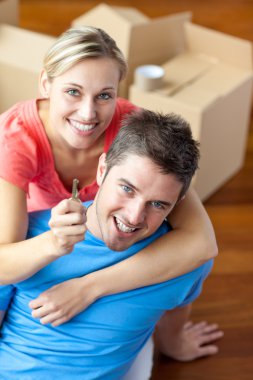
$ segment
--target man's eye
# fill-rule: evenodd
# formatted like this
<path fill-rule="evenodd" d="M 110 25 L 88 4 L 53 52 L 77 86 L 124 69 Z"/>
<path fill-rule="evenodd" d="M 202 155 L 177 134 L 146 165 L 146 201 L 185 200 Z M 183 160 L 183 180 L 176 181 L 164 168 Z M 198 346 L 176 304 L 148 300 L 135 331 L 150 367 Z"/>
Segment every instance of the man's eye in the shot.
<path fill-rule="evenodd" d="M 108 93 L 102 93 L 98 95 L 98 99 L 105 100 L 111 99 L 113 97 Z"/>
<path fill-rule="evenodd" d="M 68 92 L 67 93 L 72 96 L 79 96 L 79 91 L 75 89 L 70 89 L 66 91 Z"/>
<path fill-rule="evenodd" d="M 162 203 L 161 203 L 157 201 L 153 201 L 152 203 L 151 201 L 151 204 L 154 208 L 159 209 L 163 209 L 163 207 Z"/>
<path fill-rule="evenodd" d="M 129 193 L 133 190 L 128 186 L 126 185 L 122 185 L 121 187 L 124 192 Z"/>

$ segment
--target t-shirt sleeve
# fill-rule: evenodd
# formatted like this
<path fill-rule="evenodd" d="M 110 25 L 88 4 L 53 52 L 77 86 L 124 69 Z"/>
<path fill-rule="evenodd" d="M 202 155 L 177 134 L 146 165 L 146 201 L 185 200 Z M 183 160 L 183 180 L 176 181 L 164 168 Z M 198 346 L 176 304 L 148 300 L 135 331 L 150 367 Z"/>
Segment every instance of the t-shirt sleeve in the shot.
<path fill-rule="evenodd" d="M 15 291 L 15 287 L 12 285 L 3 285 L 1 286 L 0 287 L 0 310 L 7 310 L 8 307 L 10 303 Z"/>
<path fill-rule="evenodd" d="M 204 264 L 200 267 L 195 270 L 197 274 L 197 278 L 193 285 L 191 289 L 188 293 L 185 299 L 180 305 L 180 307 L 182 307 L 188 304 L 193 302 L 201 293 L 203 286 L 203 284 L 205 280 L 211 271 L 213 264 L 213 260 L 211 260 Z"/>
<path fill-rule="evenodd" d="M 0 177 L 9 182 L 21 188 L 26 192 L 28 192 L 28 185 L 36 176 L 38 166 L 37 153 L 37 145 L 35 140 L 22 119 L 20 108 L 16 105 L 1 115 L 0 116 Z"/>

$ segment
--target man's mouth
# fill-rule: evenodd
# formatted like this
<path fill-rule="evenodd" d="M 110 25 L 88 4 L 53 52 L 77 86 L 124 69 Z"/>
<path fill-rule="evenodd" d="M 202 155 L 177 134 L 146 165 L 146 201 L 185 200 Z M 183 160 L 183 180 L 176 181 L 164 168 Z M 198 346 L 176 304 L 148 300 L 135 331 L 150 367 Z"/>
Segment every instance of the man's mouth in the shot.
<path fill-rule="evenodd" d="M 119 230 L 120 231 L 126 233 L 131 233 L 135 231 L 136 229 L 137 228 L 130 227 L 126 225 L 116 217 L 115 218 L 116 225 Z"/>
<path fill-rule="evenodd" d="M 86 132 L 91 130 L 95 128 L 97 124 L 98 123 L 82 123 L 75 120 L 68 119 L 68 120 L 72 127 L 73 127 L 82 132 Z"/>

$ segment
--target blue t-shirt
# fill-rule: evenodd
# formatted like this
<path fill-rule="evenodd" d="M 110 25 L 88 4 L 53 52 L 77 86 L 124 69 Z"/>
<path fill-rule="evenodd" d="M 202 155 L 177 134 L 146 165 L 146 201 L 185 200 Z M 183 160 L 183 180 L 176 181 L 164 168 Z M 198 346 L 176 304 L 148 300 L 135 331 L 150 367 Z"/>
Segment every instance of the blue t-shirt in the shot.
<path fill-rule="evenodd" d="M 114 264 L 131 256 L 168 231 L 169 226 L 165 222 L 152 236 L 137 243 L 125 251 L 119 252 L 111 251 L 103 242 L 87 231 L 84 242 L 77 243 L 72 253 L 58 259 L 44 268 L 28 279 L 13 285 L 0 287 L 0 310 L 5 309 L 10 301 L 1 331 L 0 346 L 0 380 L 55 380 L 55 376 L 65 380 L 89 380 L 100 379 L 106 380 L 121 379 L 127 372 L 136 356 L 152 333 L 157 322 L 165 311 L 192 302 L 199 294 L 204 280 L 211 269 L 211 261 L 189 273 L 166 282 L 101 298 L 67 323 L 57 327 L 40 324 L 39 320 L 32 317 L 28 303 L 35 298 L 42 292 L 56 284 L 97 270 Z M 48 224 L 50 216 L 50 210 L 30 213 L 28 237 L 33 237 L 49 229 Z"/>

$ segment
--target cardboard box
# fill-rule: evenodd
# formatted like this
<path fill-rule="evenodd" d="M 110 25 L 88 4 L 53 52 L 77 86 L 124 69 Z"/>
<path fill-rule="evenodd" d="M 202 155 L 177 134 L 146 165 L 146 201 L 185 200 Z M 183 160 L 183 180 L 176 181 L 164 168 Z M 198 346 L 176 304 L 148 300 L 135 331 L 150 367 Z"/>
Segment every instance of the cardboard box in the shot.
<path fill-rule="evenodd" d="M 152 20 L 133 8 L 112 7 L 102 4 L 73 21 L 72 26 L 89 25 L 99 27 L 107 31 L 116 41 L 127 59 L 129 67 L 128 79 L 120 86 L 120 96 L 129 97 L 132 102 L 142 107 L 157 111 L 174 112 L 182 115 L 191 123 L 193 134 L 201 143 L 201 151 L 200 168 L 195 177 L 193 183 L 201 199 L 204 200 L 209 196 L 242 167 L 245 153 L 251 107 L 252 91 L 252 43 L 190 23 L 191 16 L 189 12 L 161 17 Z M 165 76 L 162 88 L 151 91 L 146 91 L 130 84 L 134 81 L 134 73 L 137 66 L 151 64 L 162 65 L 165 71 Z"/>
<path fill-rule="evenodd" d="M 128 74 L 126 80 L 121 83 L 119 91 L 119 96 L 128 97 L 128 89 L 133 80 L 135 67 L 145 63 L 150 63 L 161 64 L 169 58 L 168 51 L 175 54 L 184 50 L 184 42 L 182 30 L 183 25 L 186 21 L 191 19 L 191 13 L 188 12 L 162 17 L 155 19 L 150 19 L 135 8 L 111 6 L 105 4 L 101 4 L 72 21 L 72 26 L 90 25 L 101 28 L 114 38 L 127 60 L 128 64 Z M 173 40 L 171 37 L 173 33 Z M 159 49 L 158 45 L 159 40 Z"/>
<path fill-rule="evenodd" d="M 174 112 L 180 114 L 190 122 L 194 137 L 198 139 L 201 144 L 200 148 L 201 154 L 200 167 L 193 181 L 195 188 L 203 201 L 222 185 L 243 166 L 247 140 L 252 98 L 252 43 L 196 25 L 190 22 L 186 22 L 182 30 L 185 42 L 185 50 L 179 54 L 174 54 L 172 58 L 170 47 L 167 51 L 170 59 L 161 66 L 166 70 L 162 87 L 153 91 L 144 91 L 133 84 L 130 89 L 130 101 L 142 107 L 157 111 L 168 112 Z"/>
<path fill-rule="evenodd" d="M 17 102 L 23 100 L 33 98 L 38 96 L 38 79 L 40 71 L 42 67 L 44 55 L 48 49 L 54 42 L 56 38 L 15 27 L 10 25 L 0 24 L 0 90 L 2 95 L 0 101 L 0 112 L 4 111 Z"/>
<path fill-rule="evenodd" d="M 17 0 L 0 0 L 0 23 L 4 23 L 8 24 L 17 25 L 19 24 L 19 1 Z"/>
<path fill-rule="evenodd" d="M 246 147 L 252 95 L 252 43 L 190 23 L 191 16 L 189 12 L 161 17 L 156 19 L 150 19 L 133 8 L 112 7 L 105 4 L 101 4 L 72 22 L 72 26 L 89 25 L 99 27 L 107 31 L 116 41 L 127 59 L 129 67 L 129 74 L 127 79 L 120 87 L 120 96 L 129 97 L 132 102 L 142 107 L 157 111 L 174 112 L 182 115 L 191 123 L 193 134 L 201 143 L 201 151 L 200 168 L 193 181 L 200 198 L 204 200 L 241 168 L 243 164 Z M 134 73 L 137 66 L 150 64 L 162 65 L 165 71 L 165 76 L 162 88 L 151 91 L 146 91 L 130 84 L 134 81 Z"/>

